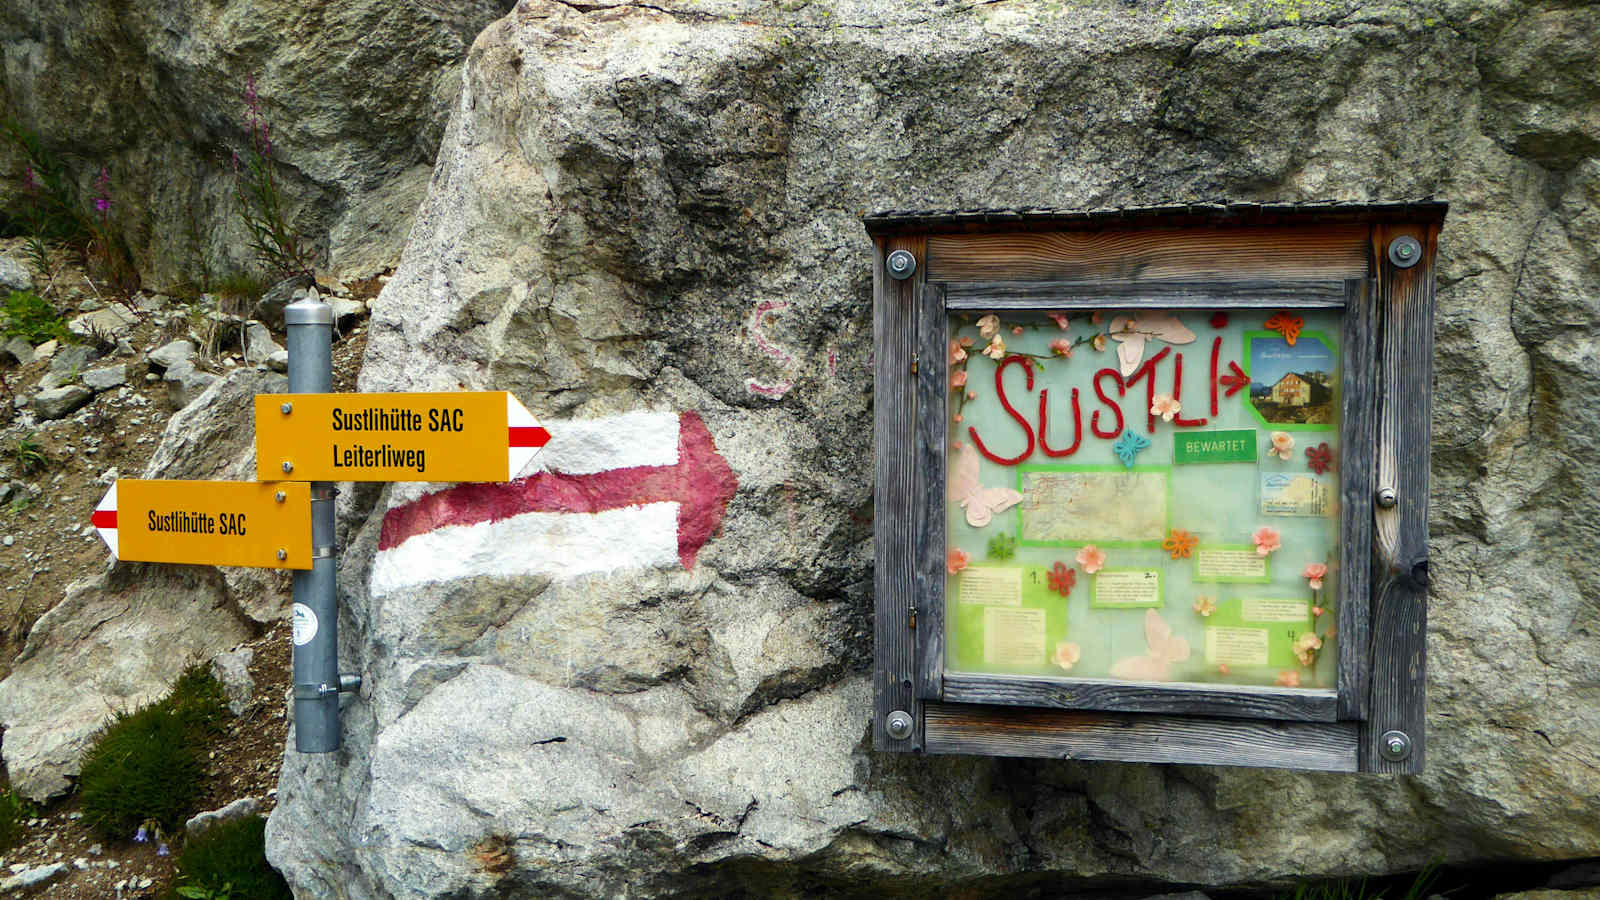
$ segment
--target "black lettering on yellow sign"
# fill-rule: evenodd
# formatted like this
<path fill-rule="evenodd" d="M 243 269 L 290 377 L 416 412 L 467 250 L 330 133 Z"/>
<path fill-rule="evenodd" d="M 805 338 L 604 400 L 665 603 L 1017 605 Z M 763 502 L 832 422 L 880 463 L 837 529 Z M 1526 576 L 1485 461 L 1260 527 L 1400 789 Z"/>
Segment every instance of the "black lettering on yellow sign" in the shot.
<path fill-rule="evenodd" d="M 429 410 L 429 431 L 434 432 L 446 431 L 459 432 L 465 430 L 463 410 L 458 408 L 437 408 Z"/>
<path fill-rule="evenodd" d="M 218 522 L 216 518 L 206 513 L 194 511 L 176 511 L 160 514 L 155 510 L 148 510 L 147 515 L 147 530 L 154 532 L 164 532 L 202 534 L 216 534 Z"/>
<path fill-rule="evenodd" d="M 354 412 L 348 412 L 336 406 L 331 412 L 331 426 L 333 431 L 422 431 L 422 417 L 420 413 L 402 408 L 378 409 L 369 408 Z M 436 427 L 429 430 L 438 431 Z"/>
<path fill-rule="evenodd" d="M 341 447 L 336 444 L 332 446 L 333 457 L 332 468 L 411 468 L 420 473 L 425 472 L 425 450 L 418 448 L 399 449 L 383 444 L 375 448 L 359 445 Z"/>
<path fill-rule="evenodd" d="M 246 532 L 246 513 L 229 513 L 223 512 L 220 517 L 221 523 L 221 534 L 225 535 L 244 536 Z"/>

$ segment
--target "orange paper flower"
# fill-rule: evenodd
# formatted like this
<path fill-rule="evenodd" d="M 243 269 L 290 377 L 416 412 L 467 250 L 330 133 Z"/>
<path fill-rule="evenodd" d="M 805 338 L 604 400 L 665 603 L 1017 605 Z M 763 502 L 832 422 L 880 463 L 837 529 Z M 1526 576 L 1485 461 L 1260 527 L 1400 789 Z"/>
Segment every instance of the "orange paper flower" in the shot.
<path fill-rule="evenodd" d="M 1279 312 L 1268 319 L 1265 324 L 1266 329 L 1277 331 L 1282 335 L 1289 346 L 1294 346 L 1304 324 L 1303 318 L 1284 312 Z"/>
<path fill-rule="evenodd" d="M 947 572 L 952 575 L 956 574 L 967 567 L 970 561 L 970 556 L 964 551 L 958 548 L 951 548 L 947 553 Z"/>
<path fill-rule="evenodd" d="M 1291 687 L 1300 687 L 1300 672 L 1292 670 L 1283 670 L 1278 673 L 1276 682 L 1278 686 Z"/>
<path fill-rule="evenodd" d="M 1171 559 L 1190 558 L 1193 549 L 1197 543 L 1197 537 L 1191 533 L 1180 529 L 1173 529 L 1167 538 L 1163 541 L 1162 548 L 1168 551 Z"/>

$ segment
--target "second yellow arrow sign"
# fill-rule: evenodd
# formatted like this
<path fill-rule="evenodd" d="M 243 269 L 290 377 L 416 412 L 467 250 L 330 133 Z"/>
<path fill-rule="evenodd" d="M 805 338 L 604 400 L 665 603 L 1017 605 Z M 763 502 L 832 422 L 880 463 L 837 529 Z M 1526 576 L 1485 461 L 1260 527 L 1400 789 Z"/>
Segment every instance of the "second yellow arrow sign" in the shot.
<path fill-rule="evenodd" d="M 513 479 L 549 439 L 549 435 L 515 397 L 504 391 L 486 392 L 318 394 L 261 394 L 256 397 L 257 478 L 261 480 L 498 482 Z"/>

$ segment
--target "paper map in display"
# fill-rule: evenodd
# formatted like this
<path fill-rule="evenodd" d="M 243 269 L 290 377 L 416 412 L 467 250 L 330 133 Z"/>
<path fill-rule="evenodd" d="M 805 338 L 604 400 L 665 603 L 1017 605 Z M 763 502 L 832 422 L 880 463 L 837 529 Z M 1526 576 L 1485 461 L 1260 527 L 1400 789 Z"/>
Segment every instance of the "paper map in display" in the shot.
<path fill-rule="evenodd" d="M 1022 540 L 1072 544 L 1117 541 L 1160 541 L 1165 537 L 1167 517 L 1167 472 L 1057 471 L 1031 471 L 1022 473 Z"/>

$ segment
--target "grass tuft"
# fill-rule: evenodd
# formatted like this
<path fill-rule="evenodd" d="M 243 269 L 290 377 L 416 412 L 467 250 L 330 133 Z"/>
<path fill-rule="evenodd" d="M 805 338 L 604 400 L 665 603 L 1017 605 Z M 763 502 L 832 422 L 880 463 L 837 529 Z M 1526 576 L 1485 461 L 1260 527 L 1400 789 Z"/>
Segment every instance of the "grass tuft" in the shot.
<path fill-rule="evenodd" d="M 265 818 L 253 816 L 221 823 L 190 839 L 175 860 L 177 876 L 166 898 L 190 898 L 194 900 L 289 900 L 291 893 L 283 877 L 267 863 L 264 847 Z"/>

